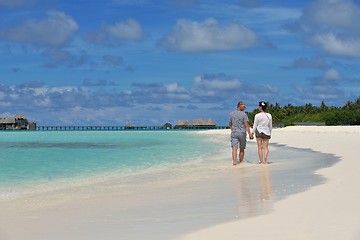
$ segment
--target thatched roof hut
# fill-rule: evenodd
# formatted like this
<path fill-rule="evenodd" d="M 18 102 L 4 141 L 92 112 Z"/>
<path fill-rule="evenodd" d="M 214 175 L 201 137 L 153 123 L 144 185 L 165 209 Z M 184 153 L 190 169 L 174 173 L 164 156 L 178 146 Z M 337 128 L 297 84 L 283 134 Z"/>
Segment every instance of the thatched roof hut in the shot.
<path fill-rule="evenodd" d="M 11 117 L 5 116 L 7 117 L 0 118 L 0 130 L 35 130 L 36 128 L 36 124 L 35 122 L 31 122 L 31 123 L 27 120 L 26 116 L 22 114 L 17 114 L 13 117 Z"/>
<path fill-rule="evenodd" d="M 15 124 L 16 120 L 15 122 L 15 117 L 9 117 L 7 116 L 3 118 L 0 118 L 0 123 L 3 124 Z"/>
<path fill-rule="evenodd" d="M 191 121 L 190 121 L 188 125 L 193 126 L 216 126 L 216 122 L 214 120 L 210 119 L 195 119 Z"/>
<path fill-rule="evenodd" d="M 15 124 L 16 122 L 16 120 L 26 120 L 26 116 L 23 114 L 17 114 L 13 117 L 6 116 L 2 118 L 0 118 L 0 123 L 5 124 Z"/>
<path fill-rule="evenodd" d="M 211 119 L 194 119 L 190 121 L 185 120 L 181 120 L 177 121 L 175 127 L 179 128 L 180 127 L 215 127 L 217 125 L 215 121 Z"/>
<path fill-rule="evenodd" d="M 187 120 L 178 120 L 175 125 L 178 126 L 187 126 L 189 123 L 189 121 Z"/>
<path fill-rule="evenodd" d="M 26 119 L 26 116 L 23 114 L 16 114 L 15 117 L 17 119 Z"/>

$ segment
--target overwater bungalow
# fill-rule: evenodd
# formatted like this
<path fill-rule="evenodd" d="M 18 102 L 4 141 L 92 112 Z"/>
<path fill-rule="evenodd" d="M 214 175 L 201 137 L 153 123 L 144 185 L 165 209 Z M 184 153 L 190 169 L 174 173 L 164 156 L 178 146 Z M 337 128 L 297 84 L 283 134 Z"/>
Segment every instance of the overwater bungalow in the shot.
<path fill-rule="evenodd" d="M 181 120 L 177 121 L 175 127 L 173 127 L 177 129 L 186 128 L 190 128 L 199 129 L 203 128 L 208 129 L 215 128 L 217 124 L 216 123 L 214 120 L 210 119 L 196 119 L 189 121 L 185 120 Z"/>
<path fill-rule="evenodd" d="M 21 114 L 17 114 L 13 117 L 10 117 L 8 116 L 0 118 L 0 130 L 36 130 L 36 123 L 34 122 L 29 122 L 25 116 L 26 115 Z"/>

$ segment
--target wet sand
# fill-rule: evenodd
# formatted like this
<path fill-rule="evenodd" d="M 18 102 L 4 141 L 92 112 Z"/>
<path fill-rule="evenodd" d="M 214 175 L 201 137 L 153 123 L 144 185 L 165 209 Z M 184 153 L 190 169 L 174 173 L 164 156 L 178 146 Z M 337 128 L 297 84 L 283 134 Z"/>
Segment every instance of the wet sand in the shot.
<path fill-rule="evenodd" d="M 360 197 L 360 192 L 357 184 L 360 179 L 359 171 L 360 167 L 359 154 L 359 147 L 360 127 L 340 127 L 290 127 L 274 130 L 272 141 L 299 148 L 310 148 L 317 151 L 334 154 L 341 160 L 332 167 L 319 170 L 315 172 L 326 179 L 326 183 L 312 187 L 307 191 L 292 195 L 274 204 L 274 208 L 271 213 L 247 219 L 217 225 L 191 233 L 182 238 L 188 240 L 194 239 L 198 240 L 207 239 L 285 239 L 314 239 L 318 240 L 327 239 L 349 239 L 353 240 L 360 239 L 360 225 L 359 221 L 360 211 L 359 201 Z"/>

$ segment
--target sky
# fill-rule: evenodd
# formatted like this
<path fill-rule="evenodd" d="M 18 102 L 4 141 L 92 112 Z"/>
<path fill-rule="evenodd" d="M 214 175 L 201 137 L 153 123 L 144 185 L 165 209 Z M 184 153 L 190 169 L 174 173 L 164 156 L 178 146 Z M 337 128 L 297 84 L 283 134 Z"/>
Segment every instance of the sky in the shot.
<path fill-rule="evenodd" d="M 355 101 L 360 94 L 360 1 L 340 0 L 222 0 L 71 0 L 0 0 L 0 117 L 13 116 L 20 113 L 41 126 L 58 125 L 111 125 L 160 126 L 168 122 L 174 125 L 179 120 L 206 119 L 211 118 L 219 125 L 227 125 L 230 112 L 234 110 L 238 101 L 245 101 L 249 112 L 256 108 L 259 101 L 267 101 L 274 104 L 299 106 L 309 103 L 319 107 L 322 101 L 328 106 L 343 106 L 349 101 Z"/>

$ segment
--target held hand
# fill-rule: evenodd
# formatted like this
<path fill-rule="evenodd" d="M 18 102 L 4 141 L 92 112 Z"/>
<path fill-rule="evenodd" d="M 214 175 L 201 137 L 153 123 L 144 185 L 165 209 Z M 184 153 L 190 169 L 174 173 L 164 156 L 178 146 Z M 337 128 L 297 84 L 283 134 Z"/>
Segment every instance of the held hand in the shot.
<path fill-rule="evenodd" d="M 249 137 L 250 139 L 254 139 L 254 137 L 253 133 L 250 133 Z"/>

